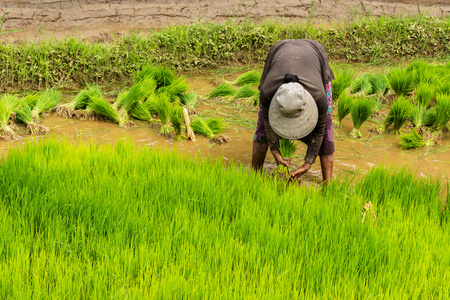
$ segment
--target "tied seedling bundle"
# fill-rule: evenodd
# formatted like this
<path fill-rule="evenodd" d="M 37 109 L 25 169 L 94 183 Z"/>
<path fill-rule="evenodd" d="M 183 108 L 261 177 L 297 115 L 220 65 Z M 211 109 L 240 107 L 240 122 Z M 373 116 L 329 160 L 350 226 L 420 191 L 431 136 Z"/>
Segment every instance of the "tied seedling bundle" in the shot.
<path fill-rule="evenodd" d="M 191 114 L 195 113 L 195 112 L 197 105 L 197 101 L 195 92 L 191 91 L 190 91 L 181 95 L 180 100 L 188 110 L 189 113 Z"/>
<path fill-rule="evenodd" d="M 0 96 L 0 138 L 7 140 L 14 139 L 16 136 L 16 134 L 9 124 L 10 118 L 13 113 L 16 106 L 18 102 L 18 98 L 14 95 L 5 94 Z"/>
<path fill-rule="evenodd" d="M 415 87 L 415 91 L 416 97 L 418 104 L 424 108 L 427 108 L 432 100 L 436 97 L 436 87 L 433 85 L 425 82 L 421 82 Z"/>
<path fill-rule="evenodd" d="M 97 97 L 101 98 L 102 94 L 101 90 L 99 86 L 94 84 L 85 88 L 78 93 L 73 100 L 67 103 L 58 105 L 56 108 L 56 116 L 66 118 L 87 120 L 91 120 L 104 119 L 99 117 L 99 115 L 95 114 L 88 106 L 92 97 Z M 31 108 L 35 105 L 28 103 Z"/>
<path fill-rule="evenodd" d="M 212 142 L 219 144 L 230 141 L 228 137 L 220 134 L 224 132 L 225 128 L 225 125 L 222 119 L 218 118 L 211 118 L 206 120 L 199 116 L 197 116 L 192 120 L 191 125 L 192 128 L 195 133 L 205 136 L 211 139 Z"/>
<path fill-rule="evenodd" d="M 399 138 L 401 139 L 400 143 L 400 147 L 405 150 L 414 149 L 421 147 L 427 146 L 429 147 L 434 145 L 436 143 L 432 140 L 429 140 L 425 141 L 423 137 L 415 130 L 412 131 L 406 134 L 404 134 Z"/>
<path fill-rule="evenodd" d="M 62 96 L 61 92 L 54 90 L 49 89 L 44 91 L 40 93 L 39 94 L 33 107 L 32 108 L 32 114 L 33 120 L 35 123 L 39 123 L 40 121 L 41 116 L 46 112 L 54 108 L 58 104 L 62 97 Z"/>
<path fill-rule="evenodd" d="M 278 142 L 278 149 L 283 159 L 289 158 L 293 156 L 296 150 L 296 146 L 293 140 L 292 140 L 281 138 Z M 271 175 L 276 177 L 281 178 L 284 180 L 289 180 L 291 176 L 291 171 L 289 167 L 279 163 L 277 167 L 272 171 Z"/>
<path fill-rule="evenodd" d="M 160 130 L 160 134 L 166 136 L 170 136 L 175 133 L 175 131 L 173 127 L 168 123 L 169 119 L 170 109 L 170 96 L 165 93 L 160 93 L 162 94 L 159 94 L 156 100 L 156 107 L 157 113 L 160 119 L 161 125 Z"/>
<path fill-rule="evenodd" d="M 16 114 L 16 117 L 18 121 L 26 125 L 26 129 L 27 133 L 32 134 L 38 135 L 45 134 L 49 132 L 49 128 L 41 124 L 35 122 L 32 110 L 28 103 L 22 99 L 22 102 L 17 106 L 15 110 Z"/>
<path fill-rule="evenodd" d="M 212 99 L 219 97 L 225 97 L 234 95 L 235 91 L 231 85 L 227 83 L 222 83 L 211 91 L 208 96 Z"/>
<path fill-rule="evenodd" d="M 403 96 L 400 96 L 393 105 L 388 115 L 385 120 L 382 131 L 386 132 L 393 123 L 393 128 L 390 133 L 395 135 L 400 134 L 400 128 L 413 113 L 413 107 L 410 101 Z"/>
<path fill-rule="evenodd" d="M 261 73 L 257 71 L 253 70 L 254 71 L 249 71 L 239 76 L 234 83 L 235 84 L 239 86 L 250 85 L 250 86 L 254 86 L 259 85 L 260 80 L 261 76 Z"/>
<path fill-rule="evenodd" d="M 170 120 L 173 126 L 175 134 L 174 139 L 175 141 L 179 141 L 186 140 L 186 135 L 185 137 L 182 133 L 183 116 L 183 112 L 182 108 L 180 108 L 178 104 L 174 105 L 170 108 Z"/>
<path fill-rule="evenodd" d="M 123 108 L 118 109 L 114 107 L 102 97 L 92 96 L 88 108 L 92 109 L 95 113 L 100 115 L 124 128 L 129 128 L 135 126 L 134 122 L 132 122 L 129 118 L 127 111 Z"/>
<path fill-rule="evenodd" d="M 407 96 L 413 89 L 413 74 L 406 69 L 404 68 L 399 67 L 394 69 L 389 72 L 388 77 L 389 84 L 391 88 L 395 93 L 398 97 L 404 95 L 402 96 Z"/>
<path fill-rule="evenodd" d="M 363 123 L 371 116 L 374 111 L 374 103 L 371 99 L 367 99 L 363 97 L 358 97 L 354 99 L 350 109 L 351 116 L 354 126 L 353 130 L 349 133 L 352 138 L 361 138 L 362 136 L 360 129 Z"/>
<path fill-rule="evenodd" d="M 334 76 L 335 74 L 335 78 L 332 82 L 332 88 L 333 98 L 338 100 L 343 92 L 345 90 L 351 86 L 353 75 L 354 77 L 354 72 L 346 68 L 344 69 L 339 69 L 333 70 Z"/>
<path fill-rule="evenodd" d="M 341 127 L 342 125 L 342 121 L 350 112 L 350 111 L 354 97 L 349 94 L 349 93 L 345 92 L 343 93 L 342 93 L 338 101 L 337 108 L 337 119 L 334 119 L 333 122 L 337 127 Z"/>
<path fill-rule="evenodd" d="M 444 137 L 444 130 L 446 129 L 447 125 L 450 120 L 450 95 L 448 94 L 438 94 L 436 97 L 436 103 L 437 101 L 436 110 L 436 129 L 438 130 L 437 135 L 440 139 Z"/>
<path fill-rule="evenodd" d="M 235 100 L 236 99 L 243 98 L 249 98 L 255 95 L 258 91 L 255 89 L 250 85 L 245 85 L 237 89 L 234 95 Z"/>

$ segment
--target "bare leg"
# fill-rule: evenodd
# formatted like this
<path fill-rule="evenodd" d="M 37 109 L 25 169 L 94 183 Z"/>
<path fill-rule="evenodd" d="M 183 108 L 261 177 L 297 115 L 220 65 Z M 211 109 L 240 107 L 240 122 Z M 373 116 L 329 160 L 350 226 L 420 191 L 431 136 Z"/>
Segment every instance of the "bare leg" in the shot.
<path fill-rule="evenodd" d="M 321 156 L 320 155 L 320 160 L 322 173 L 323 179 L 323 183 L 325 186 L 332 181 L 333 165 L 334 154 L 332 152 L 332 154 Z"/>
<path fill-rule="evenodd" d="M 259 171 L 263 169 L 263 167 L 268 148 L 268 143 L 263 143 L 253 142 L 252 161 L 252 168 L 255 170 Z"/>

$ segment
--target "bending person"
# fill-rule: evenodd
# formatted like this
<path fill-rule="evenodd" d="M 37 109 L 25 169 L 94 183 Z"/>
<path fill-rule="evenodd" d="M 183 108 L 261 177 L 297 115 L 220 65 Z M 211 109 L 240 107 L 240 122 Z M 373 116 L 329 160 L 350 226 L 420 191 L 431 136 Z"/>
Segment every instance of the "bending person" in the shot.
<path fill-rule="evenodd" d="M 277 162 L 290 167 L 290 159 L 282 157 L 278 149 L 278 141 L 280 137 L 290 139 L 299 139 L 308 145 L 303 165 L 291 173 L 291 181 L 295 181 L 308 171 L 319 154 L 324 184 L 332 180 L 334 144 L 333 127 L 331 116 L 331 82 L 334 78 L 325 50 L 321 44 L 312 40 L 281 40 L 270 48 L 265 64 L 259 87 L 260 95 L 257 129 L 254 136 L 252 158 L 252 168 L 262 170 L 268 147 Z"/>

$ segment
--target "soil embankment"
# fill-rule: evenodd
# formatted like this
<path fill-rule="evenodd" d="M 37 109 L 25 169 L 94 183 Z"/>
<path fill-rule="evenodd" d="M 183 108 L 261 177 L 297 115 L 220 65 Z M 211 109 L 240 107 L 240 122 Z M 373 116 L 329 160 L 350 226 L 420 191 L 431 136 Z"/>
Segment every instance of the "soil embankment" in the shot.
<path fill-rule="evenodd" d="M 417 14 L 422 11 L 431 16 L 450 16 L 450 3 L 446 0 L 400 0 L 396 1 L 380 0 L 376 1 L 328 0 L 230 0 L 226 1 L 218 0 L 196 0 L 192 1 L 180 0 L 171 1 L 153 0 L 75 0 L 71 1 L 55 0 L 32 0 L 24 1 L 0 0 L 0 17 L 5 15 L 2 31 L 17 30 L 21 31 L 0 35 L 0 40 L 7 41 L 13 41 L 46 37 L 53 37 L 60 39 L 70 35 L 97 41 L 102 41 L 109 38 L 108 33 L 118 33 L 133 30 L 145 30 L 151 28 L 159 28 L 170 25 L 183 25 L 200 19 L 210 22 L 219 22 L 233 18 L 270 19 L 285 18 L 299 20 L 314 18 L 329 20 L 344 19 L 351 19 L 360 15 L 379 16 L 384 15 Z"/>

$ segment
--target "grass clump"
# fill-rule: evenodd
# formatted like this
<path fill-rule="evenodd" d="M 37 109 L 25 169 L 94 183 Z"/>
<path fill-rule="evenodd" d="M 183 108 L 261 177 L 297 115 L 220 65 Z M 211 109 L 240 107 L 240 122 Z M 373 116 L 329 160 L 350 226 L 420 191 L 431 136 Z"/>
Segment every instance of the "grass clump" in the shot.
<path fill-rule="evenodd" d="M 254 86 L 259 85 L 261 76 L 261 73 L 255 70 L 251 70 L 253 71 L 249 71 L 241 75 L 236 79 L 235 84 L 239 86 L 243 86 L 247 85 Z"/>
<path fill-rule="evenodd" d="M 296 146 L 293 140 L 292 140 L 281 138 L 278 142 L 278 149 L 283 159 L 290 158 L 293 156 L 296 150 Z M 289 180 L 291 176 L 291 172 L 289 167 L 284 165 L 280 163 L 278 163 L 277 167 L 272 171 L 272 175 L 282 178 L 285 180 Z"/>
<path fill-rule="evenodd" d="M 412 149 L 414 149 L 426 146 L 433 146 L 434 144 L 435 143 L 431 140 L 429 141 L 425 141 L 423 137 L 415 130 L 411 131 L 411 132 L 404 134 L 400 136 L 401 141 L 400 142 L 400 148 L 407 150 Z"/>
<path fill-rule="evenodd" d="M 413 74 L 406 69 L 406 68 L 399 67 L 393 69 L 389 72 L 388 77 L 389 84 L 391 88 L 395 93 L 398 97 L 401 96 L 407 96 L 413 89 Z"/>
<path fill-rule="evenodd" d="M 342 121 L 350 112 L 352 104 L 354 97 L 345 91 L 340 97 L 338 101 L 337 108 L 337 121 L 335 118 L 334 123 L 337 127 L 341 127 L 342 125 Z"/>
<path fill-rule="evenodd" d="M 174 140 L 177 141 L 186 140 L 186 135 L 185 137 L 182 133 L 183 117 L 183 111 L 178 104 L 171 106 L 170 113 L 170 120 L 173 126 L 175 134 L 174 136 Z"/>
<path fill-rule="evenodd" d="M 15 139 L 16 134 L 10 125 L 10 118 L 13 113 L 16 106 L 18 102 L 18 97 L 14 95 L 6 94 L 0 96 L 0 138 L 7 140 Z"/>
<path fill-rule="evenodd" d="M 401 95 L 395 102 L 392 107 L 388 115 L 385 120 L 384 124 L 384 128 L 385 128 L 387 132 L 388 127 L 393 124 L 393 129 L 389 132 L 392 134 L 400 134 L 400 128 L 413 113 L 413 107 L 411 103 L 408 99 Z"/>
<path fill-rule="evenodd" d="M 360 129 L 363 123 L 371 116 L 374 111 L 374 103 L 372 100 L 361 97 L 356 97 L 352 102 L 350 110 L 351 117 L 354 125 L 354 127 L 350 133 L 351 138 L 361 138 L 362 136 Z"/>
<path fill-rule="evenodd" d="M 213 99 L 217 97 L 225 97 L 234 95 L 235 91 L 231 85 L 227 83 L 222 83 L 211 91 L 208 96 L 209 96 L 209 98 Z"/>

